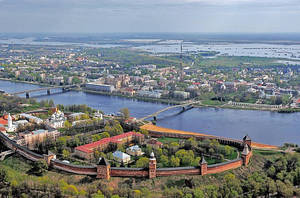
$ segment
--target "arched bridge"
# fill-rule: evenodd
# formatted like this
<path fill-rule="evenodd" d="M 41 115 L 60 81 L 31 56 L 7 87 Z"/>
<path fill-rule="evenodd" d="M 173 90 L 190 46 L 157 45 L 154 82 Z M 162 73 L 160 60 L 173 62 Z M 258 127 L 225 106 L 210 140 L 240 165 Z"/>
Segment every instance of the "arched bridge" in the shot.
<path fill-rule="evenodd" d="M 183 107 L 183 111 L 187 110 L 189 106 L 192 108 L 192 105 L 200 102 L 198 101 L 191 101 L 189 102 L 188 102 L 181 104 L 167 107 L 156 112 L 151 114 L 139 119 L 141 121 L 142 121 L 149 118 L 153 117 L 154 119 L 155 121 L 156 119 L 156 117 L 161 113 L 169 110 L 174 108 Z"/>
<path fill-rule="evenodd" d="M 26 98 L 29 98 L 30 96 L 29 94 L 33 92 L 44 91 L 42 90 L 47 90 L 47 94 L 50 95 L 51 93 L 51 91 L 49 90 L 61 88 L 63 92 L 67 91 L 71 88 L 74 88 L 78 86 L 76 85 L 69 85 L 67 86 L 57 86 L 49 87 L 45 87 L 34 89 L 21 91 L 13 93 L 10 93 L 13 95 L 26 94 Z"/>

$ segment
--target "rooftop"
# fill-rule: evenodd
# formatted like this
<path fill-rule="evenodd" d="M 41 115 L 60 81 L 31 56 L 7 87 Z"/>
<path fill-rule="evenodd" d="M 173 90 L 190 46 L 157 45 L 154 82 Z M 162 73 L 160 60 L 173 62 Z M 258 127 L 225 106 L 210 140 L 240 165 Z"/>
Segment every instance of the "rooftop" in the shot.
<path fill-rule="evenodd" d="M 113 154 L 113 156 L 118 158 L 121 159 L 126 159 L 131 157 L 127 154 L 123 152 L 119 151 L 115 151 Z"/>
<path fill-rule="evenodd" d="M 134 132 L 128 132 L 119 135 L 108 138 L 104 138 L 98 141 L 88 144 L 76 147 L 75 149 L 86 153 L 92 153 L 94 149 L 100 146 L 100 145 L 107 144 L 111 142 L 114 143 L 118 143 L 124 138 L 131 136 L 143 136 L 142 134 Z"/>

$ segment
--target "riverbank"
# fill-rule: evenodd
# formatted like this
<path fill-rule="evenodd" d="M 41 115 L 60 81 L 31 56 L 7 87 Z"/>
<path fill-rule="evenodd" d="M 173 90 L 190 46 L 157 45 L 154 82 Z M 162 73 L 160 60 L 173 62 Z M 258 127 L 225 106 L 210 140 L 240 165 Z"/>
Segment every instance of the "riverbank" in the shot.
<path fill-rule="evenodd" d="M 86 93 L 97 94 L 101 95 L 114 96 L 131 99 L 135 99 L 140 101 L 156 103 L 159 103 L 171 105 L 176 105 L 184 103 L 186 101 L 180 101 L 172 99 L 156 98 L 151 98 L 135 96 L 124 95 L 120 93 L 114 93 L 98 91 L 88 90 L 83 87 L 81 88 L 72 88 L 69 90 L 77 91 L 81 91 Z M 300 112 L 300 108 L 296 108 L 290 109 L 291 108 L 274 109 L 270 107 L 271 108 L 258 108 L 246 106 L 239 106 L 229 105 L 228 103 L 220 104 L 212 105 L 214 104 L 203 104 L 203 100 L 198 102 L 200 103 L 192 106 L 199 108 L 203 107 L 220 108 L 227 109 L 246 110 L 267 111 L 283 113 L 293 113 Z M 14 79 L 0 78 L 0 80 L 10 81 L 13 82 L 20 83 L 24 83 L 41 86 L 47 86 L 52 87 L 53 85 L 43 83 L 35 82 L 23 81 Z"/>
<path fill-rule="evenodd" d="M 46 86 L 50 87 L 54 86 L 49 84 L 36 82 L 29 81 L 25 81 L 14 79 L 0 78 L 0 80 L 8 81 L 13 82 L 19 83 L 23 83 L 35 85 L 46 87 L 48 87 Z"/>

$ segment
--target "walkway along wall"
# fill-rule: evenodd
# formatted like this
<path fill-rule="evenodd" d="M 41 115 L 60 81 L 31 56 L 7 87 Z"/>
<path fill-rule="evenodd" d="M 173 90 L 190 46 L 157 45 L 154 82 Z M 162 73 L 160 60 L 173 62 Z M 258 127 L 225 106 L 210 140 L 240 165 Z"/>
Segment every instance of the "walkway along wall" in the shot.
<path fill-rule="evenodd" d="M 153 154 L 150 159 L 149 166 L 151 168 L 128 168 L 110 167 L 109 163 L 105 159 L 101 160 L 106 162 L 105 163 L 97 164 L 97 166 L 86 166 L 74 165 L 67 163 L 61 161 L 56 159 L 53 154 L 45 155 L 40 155 L 33 152 L 24 147 L 17 144 L 2 133 L 0 133 L 0 139 L 2 143 L 12 150 L 26 158 L 32 161 L 43 160 L 47 162 L 48 166 L 58 170 L 64 171 L 70 173 L 84 175 L 97 176 L 97 178 L 109 179 L 110 176 L 115 177 L 146 177 L 153 178 L 161 176 L 184 175 L 202 175 L 218 173 L 237 168 L 243 165 L 247 166 L 252 155 L 251 144 L 248 139 L 248 144 L 244 143 L 244 149 L 242 153 L 242 157 L 238 159 L 222 163 L 211 165 L 207 165 L 207 164 L 203 157 L 198 167 L 186 167 L 164 168 L 156 168 L 156 159 Z"/>

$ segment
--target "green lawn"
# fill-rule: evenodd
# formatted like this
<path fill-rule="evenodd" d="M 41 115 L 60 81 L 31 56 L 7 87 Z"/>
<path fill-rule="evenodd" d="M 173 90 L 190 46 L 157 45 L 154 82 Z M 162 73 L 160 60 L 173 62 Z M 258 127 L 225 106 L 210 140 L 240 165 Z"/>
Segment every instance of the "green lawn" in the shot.
<path fill-rule="evenodd" d="M 158 138 L 158 142 L 159 141 L 165 144 L 165 143 L 176 142 L 178 143 L 181 139 L 180 138 L 176 138 L 162 137 L 163 138 Z"/>

